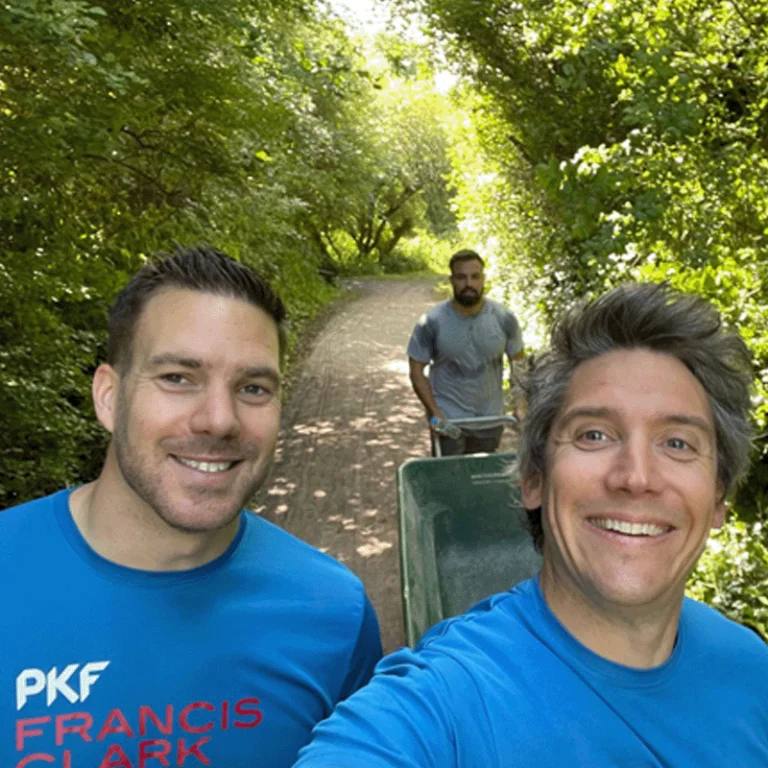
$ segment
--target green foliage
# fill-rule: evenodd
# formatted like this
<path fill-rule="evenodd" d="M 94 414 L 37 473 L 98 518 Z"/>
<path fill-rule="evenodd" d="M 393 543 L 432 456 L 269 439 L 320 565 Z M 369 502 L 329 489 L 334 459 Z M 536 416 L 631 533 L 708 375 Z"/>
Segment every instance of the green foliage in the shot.
<path fill-rule="evenodd" d="M 391 90 L 381 90 L 343 26 L 318 4 L 285 0 L 11 0 L 0 6 L 0 378 L 4 430 L 0 438 L 0 508 L 91 477 L 98 471 L 105 438 L 90 412 L 90 375 L 104 355 L 106 311 L 117 291 L 152 252 L 172 249 L 174 243 L 208 242 L 255 267 L 277 287 L 289 307 L 292 336 L 335 292 L 329 282 L 342 268 L 357 269 L 391 255 L 410 230 L 446 216 L 441 135 L 426 111 L 404 109 Z M 394 254 L 391 265 L 403 268 Z"/>
<path fill-rule="evenodd" d="M 651 0 L 520 2 L 460 0 L 395 0 L 402 9 L 419 10 L 474 90 L 459 97 L 473 125 L 462 129 L 469 146 L 458 147 L 453 176 L 460 227 L 492 255 L 496 282 L 508 282 L 507 291 L 527 300 L 527 336 L 530 343 L 530 319 L 539 318 L 545 326 L 566 306 L 627 280 L 667 280 L 680 289 L 698 292 L 717 304 L 729 324 L 738 328 L 755 356 L 754 422 L 757 438 L 753 469 L 732 503 L 744 520 L 759 520 L 768 500 L 768 197 L 768 4 L 763 0 Z M 756 544 L 744 549 L 746 559 L 756 567 L 768 537 L 765 528 L 753 528 Z"/>
<path fill-rule="evenodd" d="M 726 523 L 722 529 L 713 533 L 706 549 L 689 581 L 687 593 L 692 597 L 712 605 L 734 620 L 758 630 L 768 643 L 768 548 L 763 523 L 759 521 L 749 524 L 736 518 Z"/>
<path fill-rule="evenodd" d="M 768 4 L 762 0 L 734 3 L 724 0 L 655 0 L 651 3 L 560 0 L 551 3 L 454 0 L 423 0 L 401 3 L 422 9 L 439 37 L 482 94 L 466 102 L 474 120 L 474 142 L 483 149 L 473 162 L 482 169 L 480 189 L 459 177 L 457 202 L 463 217 L 497 254 L 511 282 L 523 282 L 523 292 L 547 322 L 571 303 L 629 279 L 668 279 L 680 288 L 699 292 L 719 304 L 728 322 L 738 327 L 755 355 L 755 428 L 759 437 L 753 473 L 738 500 L 739 510 L 753 516 L 764 503 L 768 460 L 768 278 L 765 253 L 768 242 L 768 121 Z"/>
<path fill-rule="evenodd" d="M 338 144 L 333 155 L 326 157 L 314 170 L 329 181 L 314 192 L 313 204 L 308 207 L 305 222 L 309 232 L 326 254 L 328 263 L 336 262 L 339 271 L 377 272 L 405 268 L 394 254 L 400 244 L 421 228 L 428 228 L 437 235 L 448 235 L 455 230 L 455 221 L 450 208 L 451 192 L 446 181 L 450 170 L 445 126 L 447 102 L 435 92 L 428 63 L 420 61 L 411 80 L 380 68 L 372 76 L 372 81 L 360 85 L 356 96 L 338 116 Z M 400 41 L 394 48 L 397 52 L 398 70 L 403 70 L 402 57 L 414 48 Z M 389 38 L 378 40 L 379 46 L 387 46 Z"/>

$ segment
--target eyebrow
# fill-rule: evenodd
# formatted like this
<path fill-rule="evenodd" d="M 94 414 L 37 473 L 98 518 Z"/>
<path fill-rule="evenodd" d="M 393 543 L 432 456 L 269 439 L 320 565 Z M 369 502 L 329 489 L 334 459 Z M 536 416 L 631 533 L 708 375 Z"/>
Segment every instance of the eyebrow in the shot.
<path fill-rule="evenodd" d="M 169 353 L 157 355 L 151 357 L 149 363 L 151 367 L 159 367 L 165 365 L 174 365 L 187 368 L 198 369 L 203 368 L 203 360 L 196 358 L 191 358 Z"/>
<path fill-rule="evenodd" d="M 167 365 L 171 365 L 191 369 L 201 369 L 205 367 L 203 360 L 170 353 L 164 353 L 151 357 L 149 363 L 151 367 L 161 367 Z M 250 366 L 237 369 L 245 378 L 267 378 L 273 381 L 278 386 L 281 382 L 281 377 L 277 370 L 270 366 Z"/>
<path fill-rule="evenodd" d="M 559 425 L 561 428 L 577 418 L 608 418 L 620 415 L 618 410 L 605 407 L 579 407 L 566 412 L 560 421 Z M 696 427 L 708 434 L 714 434 L 713 427 L 704 419 L 695 415 L 672 413 L 661 416 L 661 421 L 676 424 L 692 426 Z"/>
<path fill-rule="evenodd" d="M 281 376 L 273 367 L 267 366 L 252 366 L 250 367 L 242 368 L 240 370 L 246 378 L 268 378 L 276 385 L 280 385 L 281 381 Z"/>

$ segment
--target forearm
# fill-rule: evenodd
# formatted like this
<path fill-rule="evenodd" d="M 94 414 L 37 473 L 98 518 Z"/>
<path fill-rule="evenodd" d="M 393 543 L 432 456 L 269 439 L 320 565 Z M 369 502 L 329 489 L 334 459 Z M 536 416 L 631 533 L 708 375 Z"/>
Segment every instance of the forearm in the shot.
<path fill-rule="evenodd" d="M 423 372 L 415 371 L 411 371 L 410 378 L 412 386 L 418 398 L 424 407 L 428 417 L 441 416 L 442 413 L 434 398 L 434 395 L 429 381 L 427 377 Z"/>

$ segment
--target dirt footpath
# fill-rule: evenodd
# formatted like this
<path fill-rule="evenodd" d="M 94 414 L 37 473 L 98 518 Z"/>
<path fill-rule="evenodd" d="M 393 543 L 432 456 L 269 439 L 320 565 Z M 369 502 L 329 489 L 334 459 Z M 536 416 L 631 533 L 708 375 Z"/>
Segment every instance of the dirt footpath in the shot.
<path fill-rule="evenodd" d="M 345 304 L 316 337 L 305 360 L 300 365 L 283 416 L 283 430 L 272 475 L 255 500 L 254 508 L 264 516 L 348 565 L 363 581 L 379 616 L 385 652 L 404 644 L 400 586 L 395 469 L 409 457 L 428 455 L 429 444 L 423 411 L 410 387 L 405 347 L 416 319 L 438 298 L 431 282 L 361 281 L 353 286 L 362 292 L 361 299 Z"/>

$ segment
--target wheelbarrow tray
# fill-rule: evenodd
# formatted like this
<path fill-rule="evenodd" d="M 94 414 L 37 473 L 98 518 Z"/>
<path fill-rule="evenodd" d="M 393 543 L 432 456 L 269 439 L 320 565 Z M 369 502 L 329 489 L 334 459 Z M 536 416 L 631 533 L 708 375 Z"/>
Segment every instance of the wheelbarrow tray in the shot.
<path fill-rule="evenodd" d="M 541 562 L 526 526 L 526 517 L 516 485 L 516 454 L 502 453 L 415 459 L 406 462 L 398 469 L 398 502 L 404 621 L 407 643 L 413 647 L 429 627 L 445 618 L 460 614 L 485 597 L 508 589 L 538 572 Z"/>

